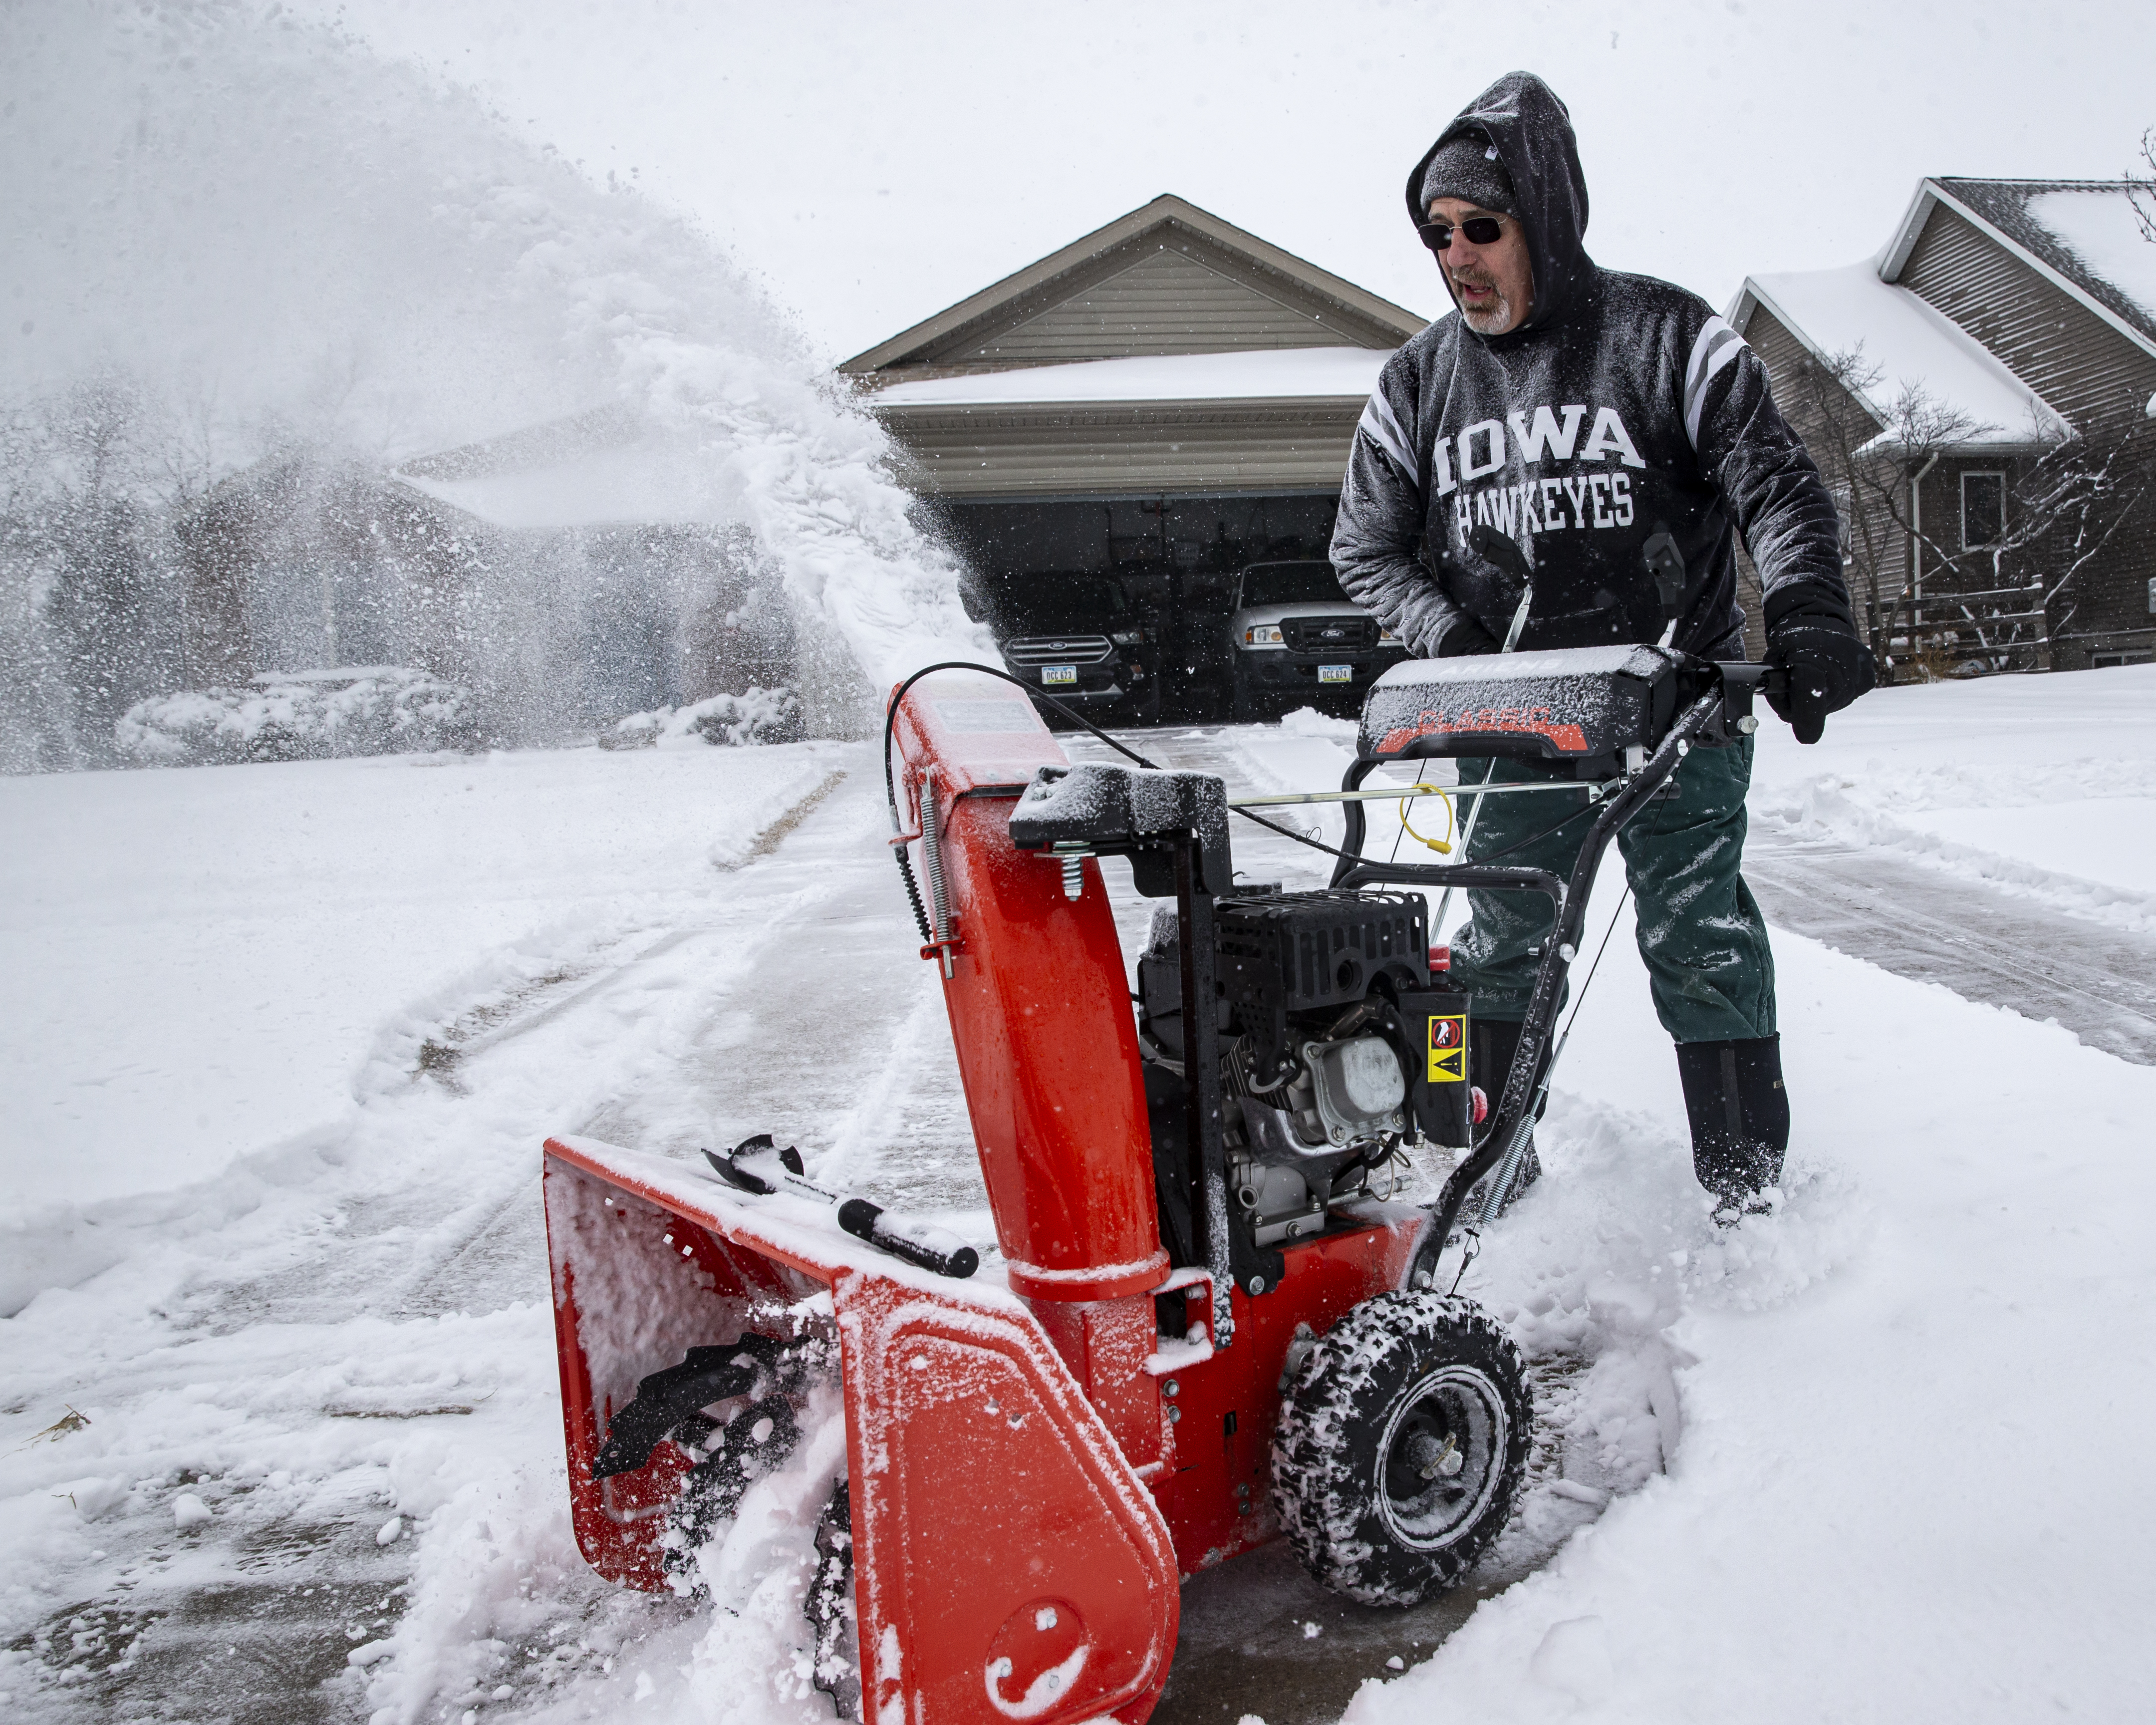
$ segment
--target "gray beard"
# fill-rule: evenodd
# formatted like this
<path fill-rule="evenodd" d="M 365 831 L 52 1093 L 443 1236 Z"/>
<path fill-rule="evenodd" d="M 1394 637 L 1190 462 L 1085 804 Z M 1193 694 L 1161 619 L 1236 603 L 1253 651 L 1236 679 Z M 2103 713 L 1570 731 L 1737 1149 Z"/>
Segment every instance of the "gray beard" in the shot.
<path fill-rule="evenodd" d="M 1493 336 L 1510 332 L 1517 321 L 1513 303 L 1499 290 L 1496 305 L 1488 311 L 1479 314 L 1471 312 L 1461 306 L 1461 316 L 1468 328 L 1478 334 Z"/>

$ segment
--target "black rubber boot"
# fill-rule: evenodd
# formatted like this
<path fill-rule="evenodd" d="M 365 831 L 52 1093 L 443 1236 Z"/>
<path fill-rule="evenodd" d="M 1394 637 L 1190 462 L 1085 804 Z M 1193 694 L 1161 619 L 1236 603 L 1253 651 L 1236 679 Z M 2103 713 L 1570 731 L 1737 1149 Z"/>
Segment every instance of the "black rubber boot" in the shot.
<path fill-rule="evenodd" d="M 1692 1139 L 1696 1173 L 1702 1186 L 1722 1202 L 1719 1211 L 1731 1215 L 1763 1209 L 1759 1194 L 1780 1181 L 1791 1121 L 1779 1060 L 1779 1035 L 1760 1038 L 1678 1044 L 1676 1052 Z"/>
<path fill-rule="evenodd" d="M 1520 1021 L 1470 1019 L 1469 1068 L 1471 1085 L 1484 1092 L 1489 1112 L 1488 1120 L 1476 1133 L 1477 1147 L 1488 1124 L 1494 1122 L 1522 1030 Z M 1531 1137 L 1510 1190 L 1498 1208 L 1500 1215 L 1538 1181 L 1542 1172 L 1536 1147 Z M 1479 1183 L 1471 1191 L 1463 1214 L 1471 1217 L 1480 1216 L 1484 1183 Z"/>

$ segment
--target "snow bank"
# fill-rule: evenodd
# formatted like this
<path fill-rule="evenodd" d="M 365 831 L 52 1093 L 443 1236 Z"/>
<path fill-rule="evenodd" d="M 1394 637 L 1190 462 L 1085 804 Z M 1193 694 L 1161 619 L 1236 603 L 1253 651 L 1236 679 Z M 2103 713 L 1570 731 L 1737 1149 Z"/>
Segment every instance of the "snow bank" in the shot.
<path fill-rule="evenodd" d="M 2131 667 L 1878 690 L 1830 721 L 1821 743 L 1800 747 L 1779 722 L 1763 725 L 1755 768 L 1752 812 L 1794 834 L 1887 846 L 1948 873 L 2143 932 L 2156 922 L 2156 666 Z"/>
<path fill-rule="evenodd" d="M 625 716 L 598 736 L 600 747 L 612 749 L 650 747 L 674 747 L 701 743 L 733 746 L 799 740 L 802 728 L 801 701 L 793 690 L 752 688 L 741 696 L 721 695 L 677 708 L 667 707 Z"/>
<path fill-rule="evenodd" d="M 468 747 L 474 742 L 471 691 L 411 668 L 379 667 L 259 676 L 246 687 L 183 693 L 136 703 L 117 721 L 116 738 L 121 752 L 147 764 L 170 765 L 294 760 L 436 751 Z"/>

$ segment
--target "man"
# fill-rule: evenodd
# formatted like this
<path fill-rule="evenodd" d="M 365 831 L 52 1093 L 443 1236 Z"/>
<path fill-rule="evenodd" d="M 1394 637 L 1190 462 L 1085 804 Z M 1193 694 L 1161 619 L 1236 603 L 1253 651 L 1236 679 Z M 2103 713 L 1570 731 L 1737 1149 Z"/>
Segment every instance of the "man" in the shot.
<path fill-rule="evenodd" d="M 1711 660 L 1744 657 L 1734 551 L 1741 533 L 1760 574 L 1768 660 L 1789 667 L 1790 693 L 1775 706 L 1804 743 L 1818 741 L 1825 718 L 1871 686 L 1873 661 L 1856 633 L 1842 576 L 1837 513 L 1814 465 L 1771 401 L 1764 368 L 1740 337 L 1699 298 L 1661 280 L 1601 270 L 1582 249 L 1589 204 L 1567 109 L 1538 78 L 1517 72 L 1500 80 L 1450 124 L 1408 177 L 1408 209 L 1457 307 L 1402 347 L 1387 364 L 1355 436 L 1331 555 L 1348 593 L 1425 658 L 1498 651 L 1523 595 L 1517 567 L 1532 572 L 1522 650 L 1660 640 L 1665 625 L 1644 547 L 1660 532 L 1674 538 L 1686 577 L 1672 644 Z M 1675 800 L 1650 804 L 1620 835 L 1657 1014 L 1676 1045 L 1699 1178 L 1730 1220 L 1779 1181 L 1788 1134 L 1768 932 L 1740 871 L 1752 742 L 1693 750 L 1676 776 Z M 1455 976 L 1475 997 L 1476 1081 L 1489 1090 L 1508 1070 L 1552 909 L 1535 895 L 1471 893 L 1471 927 L 1455 948 Z M 1489 798 L 1476 827 L 1471 855 L 1569 872 L 1587 828 L 1553 796 Z M 1530 762 L 1462 762 L 1463 783 L 1548 777 Z"/>

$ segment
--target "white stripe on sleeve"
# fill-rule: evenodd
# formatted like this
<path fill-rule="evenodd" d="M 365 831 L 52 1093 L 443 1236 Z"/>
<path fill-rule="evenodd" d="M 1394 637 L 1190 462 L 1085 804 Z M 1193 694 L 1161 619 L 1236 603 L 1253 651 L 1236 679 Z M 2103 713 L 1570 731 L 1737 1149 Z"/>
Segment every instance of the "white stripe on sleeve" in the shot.
<path fill-rule="evenodd" d="M 1418 466 L 1398 420 L 1381 390 L 1373 392 L 1358 423 L 1358 430 L 1368 434 L 1382 451 L 1389 456 L 1410 485 L 1418 484 Z"/>
<path fill-rule="evenodd" d="M 1700 424 L 1708 382 L 1748 346 L 1741 336 L 1721 317 L 1715 315 L 1706 322 L 1696 341 L 1688 363 L 1683 398 L 1685 425 L 1689 440 L 1697 452 Z"/>

